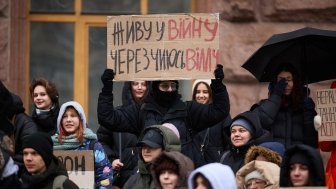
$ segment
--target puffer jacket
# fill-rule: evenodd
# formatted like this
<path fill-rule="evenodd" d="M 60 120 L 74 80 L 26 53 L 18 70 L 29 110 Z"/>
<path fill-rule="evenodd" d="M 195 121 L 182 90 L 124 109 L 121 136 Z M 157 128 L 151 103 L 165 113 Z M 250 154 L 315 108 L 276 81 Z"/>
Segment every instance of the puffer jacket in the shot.
<path fill-rule="evenodd" d="M 21 172 L 24 165 L 23 164 L 22 147 L 22 143 L 25 137 L 29 135 L 38 131 L 38 128 L 36 124 L 32 119 L 32 118 L 25 113 L 25 109 L 24 109 L 22 101 L 20 97 L 14 94 L 12 94 L 13 104 L 8 112 L 8 115 L 14 126 L 15 151 L 15 154 L 13 158 L 15 162 L 19 165 L 20 171 Z"/>
<path fill-rule="evenodd" d="M 239 170 L 236 174 L 237 185 L 238 189 L 245 189 L 245 179 L 246 175 L 256 170 L 266 179 L 266 185 L 265 189 L 279 189 L 279 185 L 280 167 L 274 163 L 263 161 L 254 160 L 246 164 L 242 167 Z"/>
<path fill-rule="evenodd" d="M 300 152 L 305 155 L 309 162 L 309 173 L 312 184 L 312 186 L 325 186 L 325 174 L 323 162 L 320 154 L 318 150 L 307 145 L 301 144 L 297 144 L 292 146 L 285 151 L 281 167 L 280 174 L 280 187 L 290 187 L 291 185 L 289 173 L 290 173 L 290 165 L 289 163 L 291 158 L 295 153 Z"/>
<path fill-rule="evenodd" d="M 178 166 L 178 179 L 177 184 L 174 189 L 186 189 L 187 187 L 188 177 L 190 174 L 194 169 L 194 165 L 192 161 L 188 157 L 177 151 L 173 151 L 167 152 L 164 151 L 153 163 L 151 167 L 151 173 L 154 180 L 154 183 L 155 189 L 162 189 L 159 178 L 160 175 L 156 175 L 155 170 L 156 167 L 160 165 L 161 162 L 165 159 L 169 159 L 175 162 Z"/>
<path fill-rule="evenodd" d="M 141 150 L 139 150 L 138 170 L 138 172 L 130 177 L 123 187 L 123 189 L 152 189 L 156 186 L 154 186 L 153 178 L 151 174 L 151 168 L 152 164 L 150 163 L 145 163 L 141 155 Z M 144 130 L 139 138 L 140 142 L 143 138 L 144 134 L 148 132 L 149 130 L 153 129 L 158 131 L 162 134 L 163 138 L 164 151 L 168 152 L 172 151 L 176 151 L 180 152 L 181 150 L 181 144 L 179 139 L 174 132 L 170 129 L 160 125 L 155 125 L 148 127 Z"/>
<path fill-rule="evenodd" d="M 177 127 L 181 137 L 182 149 L 182 153 L 186 155 L 193 160 L 198 159 L 193 156 L 199 154 L 192 144 L 190 135 L 205 129 L 210 126 L 214 125 L 223 120 L 229 115 L 229 97 L 226 88 L 222 83 L 218 86 L 212 86 L 214 94 L 213 100 L 213 104 L 207 105 L 196 103 L 198 102 L 188 101 L 184 102 L 179 98 L 174 101 L 169 109 L 164 114 L 161 110 L 162 108 L 155 101 L 152 95 L 148 95 L 143 105 L 131 105 L 123 108 L 115 109 L 113 105 L 113 94 L 107 94 L 102 92 L 99 94 L 98 105 L 98 118 L 99 124 L 111 130 L 119 132 L 129 132 L 138 136 L 143 129 L 152 125 L 167 123 L 171 123 Z"/>
<path fill-rule="evenodd" d="M 68 177 L 68 174 L 62 163 L 54 156 L 50 164 L 47 168 L 47 169 L 44 173 L 35 175 L 32 175 L 25 170 L 22 176 L 23 185 L 23 189 L 52 189 L 53 187 L 53 183 L 56 176 L 63 175 L 67 177 Z M 79 189 L 79 187 L 69 179 L 66 179 L 63 183 L 62 185 L 64 189 Z"/>
<path fill-rule="evenodd" d="M 252 139 L 246 144 L 242 146 L 238 147 L 234 146 L 230 140 L 230 148 L 226 153 L 225 151 L 221 159 L 221 163 L 230 166 L 234 173 L 236 173 L 244 164 L 245 156 L 249 148 L 253 145 L 258 145 L 264 142 L 270 141 L 271 137 L 270 133 L 266 130 L 264 130 L 261 126 L 259 118 L 256 113 L 251 111 L 247 111 L 238 115 L 234 118 L 233 119 L 231 123 L 240 118 L 242 118 L 250 122 L 250 123 L 254 129 L 255 133 L 253 135 Z M 229 126 L 228 128 L 227 126 L 226 131 L 228 136 L 230 136 L 231 131 Z"/>
<path fill-rule="evenodd" d="M 273 136 L 273 141 L 279 142 L 283 144 L 286 149 L 292 145 L 297 144 L 305 144 L 317 148 L 318 144 L 318 136 L 313 124 L 313 119 L 316 114 L 315 110 L 293 111 L 291 107 L 285 108 L 281 108 L 281 104 L 282 100 L 280 96 L 272 94 L 269 98 L 261 101 L 258 105 L 254 106 L 255 107 L 253 111 L 255 111 L 259 113 L 261 123 L 263 128 L 271 132 Z"/>
<path fill-rule="evenodd" d="M 231 117 L 229 115 L 226 119 L 215 125 L 200 132 L 195 134 L 192 139 L 194 144 L 199 151 L 201 155 L 199 156 L 201 159 L 194 162 L 195 163 L 195 167 L 198 167 L 204 165 L 208 163 L 219 162 L 221 156 L 225 150 L 228 150 L 229 146 L 230 140 L 226 133 L 225 132 L 225 128 L 230 126 L 231 121 Z"/>

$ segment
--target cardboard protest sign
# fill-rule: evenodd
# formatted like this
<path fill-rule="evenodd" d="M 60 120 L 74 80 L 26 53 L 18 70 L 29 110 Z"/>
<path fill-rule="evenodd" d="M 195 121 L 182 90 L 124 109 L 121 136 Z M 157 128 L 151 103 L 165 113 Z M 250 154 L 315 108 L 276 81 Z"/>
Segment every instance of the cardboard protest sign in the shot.
<path fill-rule="evenodd" d="M 336 89 L 324 89 L 322 90 L 317 90 L 316 103 L 316 109 L 317 113 L 321 116 L 322 122 L 322 124 L 318 131 L 319 139 L 319 141 L 336 141 Z"/>
<path fill-rule="evenodd" d="M 141 80 L 187 79 L 209 79 L 214 77 L 213 72 L 216 66 L 219 62 L 219 14 L 156 14 L 154 15 L 135 15 L 109 16 L 107 19 L 107 38 L 108 42 L 107 49 L 107 67 L 113 69 L 116 74 L 114 79 L 120 81 Z"/>
<path fill-rule="evenodd" d="M 94 189 L 94 160 L 93 151 L 91 150 L 76 151 L 74 150 L 56 150 L 55 149 L 54 154 L 63 164 L 66 168 L 68 172 L 69 178 L 71 180 L 79 186 L 79 188 L 84 189 Z"/>

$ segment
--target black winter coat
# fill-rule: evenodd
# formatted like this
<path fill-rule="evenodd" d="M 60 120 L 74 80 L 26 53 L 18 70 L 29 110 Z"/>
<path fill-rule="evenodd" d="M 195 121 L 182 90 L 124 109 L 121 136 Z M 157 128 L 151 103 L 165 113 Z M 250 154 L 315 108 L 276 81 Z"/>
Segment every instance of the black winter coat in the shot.
<path fill-rule="evenodd" d="M 257 111 L 259 114 L 261 123 L 263 128 L 271 132 L 273 136 L 273 140 L 281 143 L 287 148 L 292 145 L 297 144 L 305 144 L 317 148 L 318 144 L 318 136 L 317 132 L 314 127 L 313 122 L 314 117 L 316 113 L 314 109 L 310 110 L 298 111 L 295 112 L 289 107 L 285 109 L 281 107 L 281 102 L 282 100 L 280 96 L 272 94 L 269 99 L 263 100 L 255 108 L 253 111 Z"/>
<path fill-rule="evenodd" d="M 99 94 L 98 105 L 98 118 L 99 124 L 114 131 L 123 132 L 128 132 L 133 133 L 138 136 L 144 128 L 153 125 L 167 123 L 172 123 L 179 130 L 181 143 L 182 143 L 182 153 L 194 160 L 199 158 L 195 158 L 194 155 L 199 156 L 198 149 L 195 148 L 191 141 L 191 134 L 203 130 L 212 125 L 214 125 L 223 120 L 229 115 L 229 98 L 225 85 L 221 84 L 218 86 L 212 86 L 214 94 L 213 103 L 209 105 L 200 104 L 196 102 L 190 101 L 183 102 L 179 99 L 176 99 L 168 110 L 164 113 L 161 112 L 162 107 L 159 106 L 151 95 L 147 96 L 144 105 L 132 105 L 118 109 L 115 109 L 113 105 L 113 94 L 107 94 L 102 92 Z"/>
<path fill-rule="evenodd" d="M 281 166 L 280 173 L 280 187 L 289 187 L 291 186 L 290 181 L 289 170 L 290 172 L 290 167 L 289 163 L 291 158 L 295 153 L 299 152 L 303 154 L 307 159 L 309 163 L 309 177 L 311 180 L 311 184 L 313 184 L 309 186 L 326 186 L 325 179 L 325 174 L 323 162 L 320 153 L 317 149 L 311 147 L 303 144 L 296 144 L 287 149 L 284 154 Z"/>
<path fill-rule="evenodd" d="M 54 156 L 53 159 L 45 172 L 41 174 L 36 175 L 32 175 L 25 170 L 25 171 L 22 176 L 23 185 L 23 189 L 52 189 L 53 183 L 55 178 L 59 175 L 64 175 L 68 177 L 68 174 L 66 169 L 64 168 L 62 163 Z M 63 183 L 63 189 L 79 189 L 79 188 L 74 182 L 69 179 L 66 179 Z"/>
<path fill-rule="evenodd" d="M 242 146 L 238 147 L 233 146 L 230 139 L 230 148 L 231 149 L 226 152 L 224 152 L 223 156 L 221 159 L 221 163 L 230 166 L 234 173 L 236 173 L 244 164 L 245 156 L 249 148 L 253 145 L 258 145 L 264 142 L 270 141 L 271 140 L 271 136 L 269 132 L 261 127 L 261 124 L 258 116 L 257 113 L 251 111 L 247 111 L 238 115 L 234 118 L 233 118 L 231 123 L 240 118 L 244 118 L 246 120 L 250 122 L 250 123 L 254 128 L 255 133 L 253 135 L 252 139 L 246 144 Z M 226 131 L 228 136 L 230 136 L 231 131 L 229 126 L 228 128 L 227 126 Z"/>
<path fill-rule="evenodd" d="M 215 162 L 219 162 L 220 159 L 223 152 L 229 149 L 230 139 L 225 132 L 225 128 L 230 127 L 231 120 L 232 120 L 230 116 L 227 117 L 227 118 L 214 126 L 213 126 L 202 131 L 193 136 L 193 142 L 197 149 L 199 149 L 199 153 L 202 154 L 202 159 L 196 161 L 201 163 L 197 165 L 195 165 L 195 167 L 199 167 L 206 164 Z"/>
<path fill-rule="evenodd" d="M 32 116 L 33 121 L 37 124 L 38 128 L 39 131 L 47 133 L 51 136 L 55 134 L 57 129 L 57 119 L 60 108 L 58 103 L 56 103 L 52 109 L 47 112 L 42 112 L 44 113 L 38 114 L 36 113 L 36 109 L 34 109 L 31 118 Z"/>

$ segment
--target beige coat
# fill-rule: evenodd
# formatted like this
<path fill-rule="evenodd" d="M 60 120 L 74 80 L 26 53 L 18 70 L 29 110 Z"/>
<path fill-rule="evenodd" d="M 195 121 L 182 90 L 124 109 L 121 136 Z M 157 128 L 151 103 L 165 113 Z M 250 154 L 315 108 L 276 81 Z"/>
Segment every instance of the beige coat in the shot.
<path fill-rule="evenodd" d="M 279 166 L 275 164 L 270 162 L 254 160 L 244 165 L 244 166 L 240 168 L 236 174 L 237 185 L 238 189 L 244 189 L 245 181 L 245 176 L 249 173 L 255 170 L 256 170 L 262 174 L 262 176 L 266 178 L 267 182 L 265 189 L 277 189 L 279 188 L 280 168 Z"/>

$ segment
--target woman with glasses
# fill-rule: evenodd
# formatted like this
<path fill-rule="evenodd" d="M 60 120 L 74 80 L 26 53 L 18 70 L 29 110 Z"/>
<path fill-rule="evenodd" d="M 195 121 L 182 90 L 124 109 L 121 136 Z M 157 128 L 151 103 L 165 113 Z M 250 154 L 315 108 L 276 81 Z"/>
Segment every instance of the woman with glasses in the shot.
<path fill-rule="evenodd" d="M 110 69 L 105 70 L 101 78 L 104 85 L 98 99 L 98 122 L 104 127 L 119 132 L 129 132 L 138 136 L 143 129 L 152 125 L 167 123 L 171 123 L 176 126 L 181 136 L 182 153 L 194 161 L 197 157 L 199 153 L 195 152 L 192 146 L 191 139 L 192 135 L 213 125 L 221 121 L 227 117 L 229 113 L 229 97 L 225 86 L 223 83 L 224 73 L 222 65 L 218 65 L 214 72 L 215 77 L 212 81 L 211 88 L 214 96 L 213 100 L 213 104 L 209 105 L 202 104 L 192 101 L 182 102 L 181 96 L 178 92 L 179 84 L 177 80 L 158 80 L 152 82 L 151 92 L 146 98 L 142 105 L 132 105 L 120 108 L 114 108 L 113 101 L 113 92 L 112 94 L 113 85 L 114 71 Z"/>
<path fill-rule="evenodd" d="M 237 185 L 238 189 L 278 189 L 279 187 L 280 168 L 278 165 L 271 162 L 262 161 L 256 160 L 254 160 L 246 164 L 241 168 L 239 170 L 236 174 Z"/>

